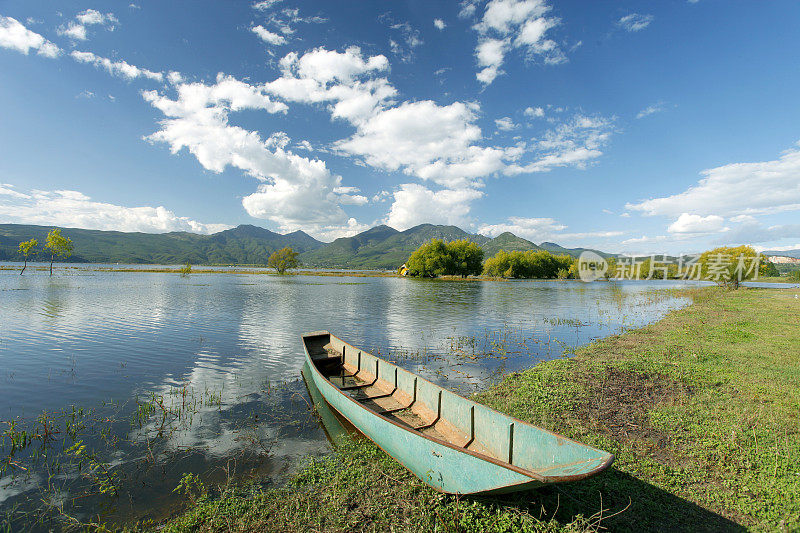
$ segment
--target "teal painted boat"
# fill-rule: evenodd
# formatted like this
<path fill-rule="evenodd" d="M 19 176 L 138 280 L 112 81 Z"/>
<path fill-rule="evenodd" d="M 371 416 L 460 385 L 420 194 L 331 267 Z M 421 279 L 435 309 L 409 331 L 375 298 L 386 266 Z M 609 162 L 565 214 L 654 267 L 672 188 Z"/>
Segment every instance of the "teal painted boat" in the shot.
<path fill-rule="evenodd" d="M 397 366 L 353 346 L 326 331 L 306 333 L 302 338 L 308 365 L 308 375 L 326 402 L 361 432 L 427 484 L 442 492 L 458 494 L 492 494 L 531 489 L 551 483 L 576 481 L 601 472 L 613 462 L 613 455 L 529 424 L 464 398 Z"/>

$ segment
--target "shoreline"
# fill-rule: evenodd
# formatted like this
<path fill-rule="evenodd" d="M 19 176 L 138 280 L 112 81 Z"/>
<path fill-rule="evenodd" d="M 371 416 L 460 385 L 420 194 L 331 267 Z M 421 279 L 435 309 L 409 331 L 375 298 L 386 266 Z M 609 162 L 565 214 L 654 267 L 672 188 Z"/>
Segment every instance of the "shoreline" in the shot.
<path fill-rule="evenodd" d="M 402 276 L 392 271 L 349 269 L 311 270 L 300 268 L 289 271 L 280 276 L 359 277 L 400 278 L 416 279 L 428 281 L 469 282 L 483 281 L 506 282 L 546 282 L 579 281 L 574 279 L 538 278 L 500 278 L 488 276 L 471 276 L 464 278 L 457 276 L 440 276 L 436 278 L 418 278 Z M 53 269 L 65 272 L 76 271 L 122 273 L 158 273 L 181 274 L 180 265 L 173 268 L 156 267 L 152 268 L 143 267 L 138 269 L 133 265 L 126 265 L 118 267 L 98 266 L 93 268 L 90 264 L 76 264 L 76 266 L 64 266 L 63 263 Z M 188 275 L 197 274 L 235 274 L 279 276 L 274 270 L 268 267 L 244 266 L 209 266 L 193 267 Z M 766 283 L 778 286 L 785 284 L 794 284 L 799 283 L 786 277 L 772 277 L 768 278 L 746 281 L 742 283 Z M 49 271 L 49 267 L 37 263 L 28 265 L 27 270 L 42 272 Z M 662 281 L 675 282 L 686 281 L 678 279 L 656 280 L 619 280 L 612 278 L 608 280 L 596 280 L 596 282 L 621 281 Z M 21 267 L 0 264 L 0 271 L 19 271 Z"/>
<path fill-rule="evenodd" d="M 542 362 L 527 370 L 509 374 L 500 383 L 476 395 L 474 399 L 516 417 L 614 453 L 618 459 L 610 470 L 582 482 L 546 487 L 532 492 L 492 498 L 461 498 L 435 493 L 367 440 L 353 440 L 328 457 L 308 463 L 285 488 L 262 489 L 257 484 L 243 485 L 192 497 L 187 511 L 157 526 L 162 531 L 211 531 L 220 523 L 237 530 L 263 529 L 286 531 L 295 529 L 393 531 L 439 530 L 444 531 L 594 531 L 600 526 L 622 531 L 800 529 L 800 419 L 796 410 L 800 402 L 800 309 L 795 290 L 757 289 L 723 290 L 711 287 L 680 291 L 693 297 L 693 303 L 650 325 L 596 341 L 578 350 L 575 357 Z"/>

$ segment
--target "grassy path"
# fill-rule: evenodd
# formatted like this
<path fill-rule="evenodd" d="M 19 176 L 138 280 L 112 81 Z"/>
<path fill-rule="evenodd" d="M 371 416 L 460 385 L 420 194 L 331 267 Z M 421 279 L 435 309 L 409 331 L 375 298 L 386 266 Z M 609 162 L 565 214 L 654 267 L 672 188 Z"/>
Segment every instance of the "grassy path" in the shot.
<path fill-rule="evenodd" d="M 613 468 L 588 480 L 498 499 L 459 499 L 434 493 L 369 442 L 352 442 L 330 457 L 308 465 L 286 489 L 230 488 L 211 498 L 198 487 L 190 510 L 165 525 L 161 531 L 298 531 L 593 531 L 601 527 L 617 531 L 681 531 L 800 530 L 800 301 L 795 290 L 738 290 L 701 289 L 693 292 L 694 304 L 642 329 L 600 340 L 578 351 L 576 357 L 542 363 L 529 370 L 509 375 L 501 384 L 477 396 L 479 401 L 528 421 L 613 452 L 618 457 Z"/>

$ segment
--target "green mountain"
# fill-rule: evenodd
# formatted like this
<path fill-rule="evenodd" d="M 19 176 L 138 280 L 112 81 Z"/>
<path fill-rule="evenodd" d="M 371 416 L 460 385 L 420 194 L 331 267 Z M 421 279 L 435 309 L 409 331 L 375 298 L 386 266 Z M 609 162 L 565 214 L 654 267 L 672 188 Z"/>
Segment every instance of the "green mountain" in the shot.
<path fill-rule="evenodd" d="M 301 231 L 283 235 L 251 225 L 242 225 L 211 235 L 201 235 L 185 232 L 176 232 L 157 234 L 64 228 L 61 233 L 75 243 L 75 252 L 70 260 L 75 262 L 176 264 L 188 261 L 195 264 L 265 264 L 270 254 L 281 247 L 289 246 L 298 252 L 309 251 L 324 245 Z M 19 242 L 35 238 L 43 245 L 50 226 L 0 224 L 0 260 L 22 260 L 17 251 Z"/>
<path fill-rule="evenodd" d="M 301 231 L 283 235 L 253 225 L 243 225 L 211 235 L 177 232 L 159 234 L 75 229 L 65 228 L 62 233 L 75 243 L 73 262 L 176 264 L 188 261 L 194 264 L 266 264 L 268 258 L 275 250 L 288 246 L 299 252 L 302 264 L 312 267 L 363 269 L 397 269 L 421 245 L 433 239 L 448 241 L 468 239 L 482 247 L 487 258 L 502 250 L 510 251 L 547 250 L 557 254 L 567 254 L 577 257 L 584 249 L 580 248 L 568 249 L 547 241 L 540 245 L 506 232 L 493 239 L 482 235 L 471 234 L 455 226 L 424 224 L 400 232 L 382 224 L 352 237 L 340 238 L 328 244 L 320 242 Z M 35 238 L 43 245 L 50 226 L 0 224 L 0 260 L 22 260 L 17 251 L 19 242 Z M 599 253 L 606 258 L 611 254 Z"/>
<path fill-rule="evenodd" d="M 541 248 L 532 242 L 508 232 L 505 232 L 491 240 L 482 246 L 485 258 L 493 256 L 500 250 L 504 250 L 508 252 L 517 251 L 540 250 Z"/>
<path fill-rule="evenodd" d="M 401 232 L 384 225 L 378 226 L 352 237 L 340 238 L 327 245 L 315 250 L 301 254 L 300 259 L 305 265 L 359 269 L 395 269 L 402 265 L 419 246 L 433 239 L 441 239 L 447 241 L 462 239 L 468 239 L 482 246 L 492 240 L 484 236 L 470 234 L 457 227 L 427 224 L 423 224 Z"/>
<path fill-rule="evenodd" d="M 595 249 L 583 248 L 565 248 L 557 244 L 549 242 L 543 242 L 538 246 L 542 249 L 549 251 L 554 254 L 559 255 L 566 254 L 577 258 L 585 251 L 592 251 L 605 258 L 616 257 L 616 255 L 600 251 Z"/>

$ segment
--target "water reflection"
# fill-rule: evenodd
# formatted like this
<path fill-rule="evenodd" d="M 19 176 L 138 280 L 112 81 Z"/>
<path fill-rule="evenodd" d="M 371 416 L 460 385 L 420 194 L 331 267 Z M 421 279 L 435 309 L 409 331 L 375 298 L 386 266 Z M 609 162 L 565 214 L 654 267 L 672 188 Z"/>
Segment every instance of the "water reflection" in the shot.
<path fill-rule="evenodd" d="M 101 513 L 118 520 L 164 514 L 180 502 L 171 492 L 184 472 L 199 472 L 212 482 L 230 475 L 257 475 L 268 482 L 279 482 L 305 455 L 327 453 L 328 441 L 310 406 L 315 402 L 299 379 L 304 359 L 299 336 L 306 331 L 326 329 L 449 388 L 469 393 L 501 375 L 563 354 L 592 339 L 655 320 L 671 309 L 687 303 L 654 289 L 677 283 L 617 283 L 442 282 L 393 278 L 378 278 L 197 274 L 188 277 L 159 273 L 118 273 L 77 270 L 70 276 L 0 274 L 0 363 L 4 392 L 0 397 L 0 421 L 22 417 L 30 422 L 44 410 L 54 414 L 72 406 L 93 408 L 96 420 L 71 439 L 62 431 L 49 445 L 67 449 L 79 440 L 112 472 L 118 489 L 114 499 L 97 493 L 98 480 L 86 479 L 74 461 L 63 467 L 50 492 L 43 493 L 45 466 L 31 464 L 25 473 L 10 466 L 0 473 L 0 507 L 35 506 L 43 498 L 67 503 L 77 517 Z M 14 461 L 28 460 L 18 453 Z"/>

